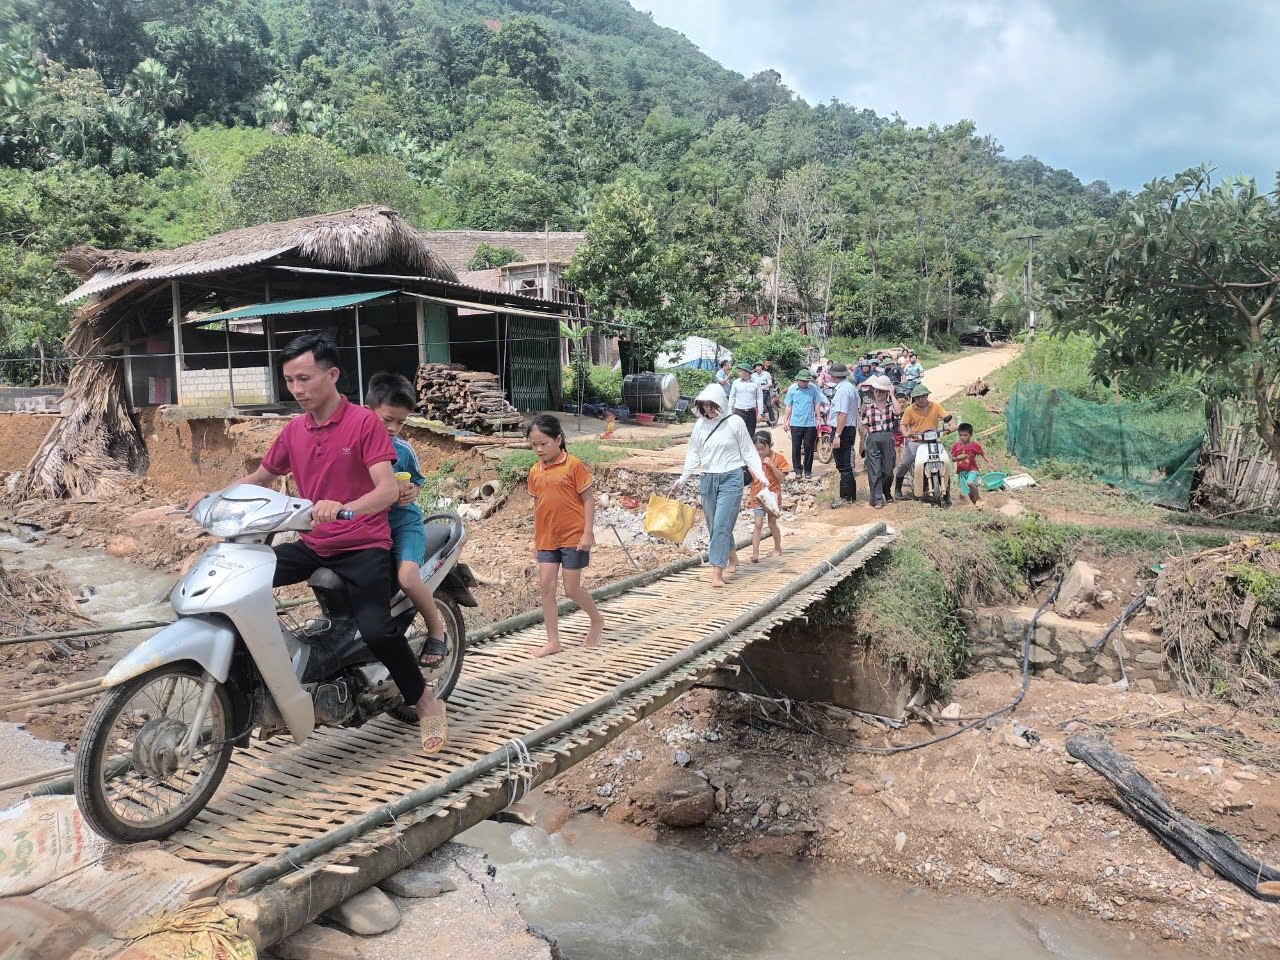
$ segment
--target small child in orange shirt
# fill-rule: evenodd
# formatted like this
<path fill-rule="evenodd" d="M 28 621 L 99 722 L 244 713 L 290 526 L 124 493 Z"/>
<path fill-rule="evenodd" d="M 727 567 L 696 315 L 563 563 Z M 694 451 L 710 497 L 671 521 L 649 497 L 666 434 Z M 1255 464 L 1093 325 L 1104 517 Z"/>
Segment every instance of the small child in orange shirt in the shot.
<path fill-rule="evenodd" d="M 789 470 L 789 463 L 783 455 L 774 451 L 770 432 L 761 430 L 755 434 L 755 443 L 764 471 L 769 479 L 769 489 L 773 492 L 780 510 L 782 497 L 782 485 L 785 473 Z M 758 505 L 753 508 L 754 525 L 751 562 L 758 563 L 764 523 L 767 517 L 771 535 L 775 545 L 771 555 L 779 557 L 782 553 L 782 536 L 777 517 Z M 753 478 L 749 496 L 753 503 L 763 487 L 758 480 Z"/>
<path fill-rule="evenodd" d="M 526 436 L 538 459 L 527 477 L 527 490 L 535 500 L 534 519 L 535 557 L 538 563 L 540 592 L 548 643 L 533 653 L 536 658 L 560 653 L 557 592 L 557 582 L 563 570 L 564 594 L 587 614 L 591 625 L 582 645 L 594 647 L 603 636 L 604 620 L 590 595 L 581 585 L 582 572 L 589 564 L 589 553 L 594 544 L 594 496 L 591 475 L 579 459 L 567 453 L 564 431 L 557 417 L 544 414 L 534 418 L 526 430 Z"/>

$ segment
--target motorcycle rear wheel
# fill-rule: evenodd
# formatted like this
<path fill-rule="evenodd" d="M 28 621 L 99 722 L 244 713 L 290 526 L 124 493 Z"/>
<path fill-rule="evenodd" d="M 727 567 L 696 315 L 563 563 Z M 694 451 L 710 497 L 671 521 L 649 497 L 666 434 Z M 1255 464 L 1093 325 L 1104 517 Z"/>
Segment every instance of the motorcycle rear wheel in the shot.
<path fill-rule="evenodd" d="M 73 783 L 77 804 L 89 826 L 101 836 L 120 843 L 135 843 L 166 838 L 185 826 L 204 808 L 223 778 L 233 750 L 233 713 L 231 699 L 225 684 L 218 684 L 204 721 L 200 743 L 209 745 L 206 754 L 198 743 L 195 761 L 185 770 L 159 777 L 141 767 L 145 756 L 153 759 L 161 754 L 160 742 L 184 735 L 203 682 L 203 673 L 196 665 L 186 662 L 163 665 L 111 689 L 101 700 L 86 723 L 74 764 Z"/>
<path fill-rule="evenodd" d="M 436 606 L 445 624 L 447 637 L 448 652 L 441 664 L 429 670 L 424 670 L 424 678 L 438 699 L 446 700 L 457 684 L 462 670 L 466 645 L 465 623 L 459 606 L 453 596 L 437 593 L 434 598 Z"/>

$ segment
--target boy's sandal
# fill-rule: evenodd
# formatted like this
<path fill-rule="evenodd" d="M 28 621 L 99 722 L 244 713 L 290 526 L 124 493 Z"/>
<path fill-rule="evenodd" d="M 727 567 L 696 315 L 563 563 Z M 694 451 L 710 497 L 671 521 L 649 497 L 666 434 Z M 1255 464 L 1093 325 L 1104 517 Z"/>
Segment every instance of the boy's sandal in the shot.
<path fill-rule="evenodd" d="M 422 749 L 424 754 L 431 755 L 438 753 L 446 745 L 448 729 L 446 714 L 442 714 L 426 716 L 419 719 L 419 725 Z"/>
<path fill-rule="evenodd" d="M 432 637 L 428 636 L 418 657 L 418 665 L 427 669 L 434 669 L 442 664 L 448 653 L 448 642 L 443 638 Z"/>

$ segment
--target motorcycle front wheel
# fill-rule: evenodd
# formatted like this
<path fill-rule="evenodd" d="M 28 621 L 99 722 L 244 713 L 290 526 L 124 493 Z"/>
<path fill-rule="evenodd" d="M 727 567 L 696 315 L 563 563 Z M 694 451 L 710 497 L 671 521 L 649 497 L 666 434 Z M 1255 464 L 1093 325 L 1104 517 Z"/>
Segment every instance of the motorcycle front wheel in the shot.
<path fill-rule="evenodd" d="M 73 779 L 75 796 L 82 815 L 95 832 L 115 842 L 136 843 L 168 837 L 190 822 L 203 808 L 221 783 L 233 750 L 232 705 L 226 685 L 217 683 L 189 764 L 179 770 L 173 752 L 193 723 L 204 682 L 202 671 L 192 663 L 163 665 L 109 690 L 90 715 L 77 752 Z"/>
<path fill-rule="evenodd" d="M 833 456 L 833 451 L 831 434 L 823 434 L 819 437 L 816 450 L 817 459 L 824 464 L 832 462 Z"/>

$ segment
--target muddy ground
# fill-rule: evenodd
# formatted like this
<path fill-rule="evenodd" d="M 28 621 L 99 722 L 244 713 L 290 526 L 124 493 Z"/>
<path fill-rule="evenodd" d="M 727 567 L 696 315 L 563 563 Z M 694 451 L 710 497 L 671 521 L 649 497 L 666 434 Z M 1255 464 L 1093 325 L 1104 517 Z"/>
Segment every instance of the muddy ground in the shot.
<path fill-rule="evenodd" d="M 932 735 L 919 723 L 893 733 L 858 719 L 838 719 L 811 708 L 790 719 L 780 704 L 710 689 L 695 690 L 552 783 L 547 790 L 572 808 L 667 833 L 646 798 L 646 788 L 671 776 L 678 760 L 722 790 L 719 810 L 701 827 L 686 828 L 706 843 L 742 856 L 799 858 L 892 875 L 941 890 L 965 889 L 984 895 L 1066 906 L 1129 927 L 1134 933 L 1261 956 L 1280 953 L 1280 909 L 1253 899 L 1226 881 L 1208 878 L 1178 862 L 1117 807 L 1106 782 L 1063 750 L 1067 736 L 1090 731 L 1104 732 L 1188 816 L 1231 832 L 1252 855 L 1272 864 L 1280 862 L 1280 735 L 1255 721 L 1169 695 L 1141 695 L 1104 687 L 1035 680 L 1012 722 L 1035 733 L 1030 744 L 1007 720 L 924 749 L 885 758 L 857 753 L 856 747 L 913 743 Z M 989 674 L 960 681 L 954 697 L 963 715 L 977 715 L 1009 702 L 1019 689 L 1016 677 Z M 1216 722 L 1227 740 L 1183 739 L 1179 732 Z"/>
<path fill-rule="evenodd" d="M 807 730 L 767 701 L 711 690 L 696 690 L 550 785 L 571 807 L 664 832 L 629 796 L 635 783 L 670 770 L 677 751 L 689 753 L 689 767 L 723 786 L 725 809 L 696 831 L 703 841 L 749 857 L 800 857 L 896 875 L 924 885 L 1067 906 L 1129 927 L 1136 933 L 1258 955 L 1280 955 L 1280 909 L 1259 904 L 1223 881 L 1208 879 L 1178 863 L 1115 807 L 1101 778 L 1067 758 L 1062 743 L 1074 731 L 1105 729 L 1184 813 L 1236 835 L 1251 853 L 1273 864 L 1280 862 L 1280 729 L 1175 696 L 1128 693 L 1104 687 L 1035 680 L 1014 719 L 1039 735 L 1036 745 L 1011 735 L 1008 724 L 888 759 L 857 753 L 849 744 L 909 743 L 929 735 L 919 723 L 895 732 L 813 710 L 802 714 Z M 0 509 L 0 520 L 22 519 L 41 528 L 33 533 L 78 550 L 102 549 L 142 565 L 177 573 L 211 542 L 188 520 L 169 513 L 194 489 L 217 488 L 252 470 L 283 423 L 268 421 L 214 427 L 150 420 L 146 424 L 151 472 L 117 498 L 18 504 Z M 595 469 L 602 502 L 588 585 L 593 586 L 688 555 L 679 547 L 634 536 L 649 493 L 664 488 L 684 453 L 677 446 Z M 492 517 L 469 522 L 468 561 L 482 581 L 469 625 L 493 621 L 538 604 L 530 501 L 519 487 Z M 865 476 L 859 473 L 859 504 L 829 511 L 830 467 L 820 466 L 818 484 L 789 487 L 785 496 L 796 518 L 784 526 L 790 536 L 815 523 L 850 527 L 880 519 L 899 526 L 928 524 L 933 514 L 923 504 L 905 503 L 874 512 L 865 503 Z M 1150 526 L 1152 517 L 1122 499 L 1081 502 L 1074 485 L 1060 480 L 1021 494 L 990 494 L 983 507 L 993 512 L 1013 500 L 1074 522 Z M 107 665 L 91 652 L 36 670 L 30 653 L 0 656 L 0 683 L 16 695 L 100 673 Z M 447 460 L 455 465 L 458 489 L 497 476 L 497 461 L 424 430 L 408 433 L 428 474 Z M 953 696 L 965 716 L 1008 703 L 1018 688 L 1013 676 L 987 675 L 960 681 Z M 30 717 L 32 733 L 57 739 L 75 736 L 87 707 L 82 701 Z M 1211 721 L 1233 736 L 1218 740 L 1180 739 L 1168 729 L 1199 729 Z M 1139 570 L 1105 569 L 1116 585 Z"/>

